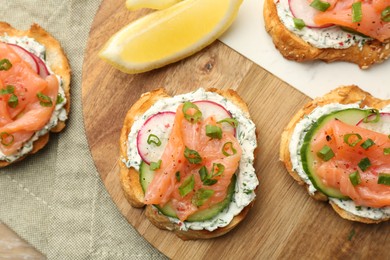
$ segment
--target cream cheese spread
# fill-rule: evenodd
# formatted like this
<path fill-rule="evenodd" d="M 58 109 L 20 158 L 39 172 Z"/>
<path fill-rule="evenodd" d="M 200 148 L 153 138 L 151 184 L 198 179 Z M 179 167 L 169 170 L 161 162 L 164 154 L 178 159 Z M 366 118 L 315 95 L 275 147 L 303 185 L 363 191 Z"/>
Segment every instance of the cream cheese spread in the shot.
<path fill-rule="evenodd" d="M 290 156 L 292 165 L 292 168 L 308 186 L 309 192 L 312 196 L 317 191 L 309 178 L 303 168 L 301 158 L 300 150 L 307 132 L 316 121 L 322 116 L 332 112 L 352 108 L 359 108 L 359 103 L 345 105 L 345 104 L 332 103 L 324 106 L 318 106 L 309 114 L 304 117 L 297 124 L 292 135 L 289 147 Z M 353 214 L 358 216 L 375 220 L 384 219 L 382 218 L 390 217 L 390 206 L 376 209 L 375 208 L 363 207 L 358 206 L 351 200 L 346 200 L 334 198 L 329 198 L 329 201 L 333 202 L 341 208 Z M 390 112 L 390 106 L 387 106 L 379 112 Z"/>
<path fill-rule="evenodd" d="M 192 101 L 207 100 L 215 102 L 221 105 L 230 112 L 235 119 L 239 122 L 237 129 L 237 137 L 242 149 L 242 155 L 239 166 L 239 172 L 236 183 L 235 190 L 232 201 L 227 208 L 212 219 L 200 222 L 180 222 L 178 219 L 170 218 L 171 221 L 180 225 L 181 229 L 186 230 L 191 229 L 196 230 L 200 230 L 204 229 L 212 231 L 220 227 L 226 226 L 230 223 L 234 216 L 238 215 L 242 210 L 254 200 L 255 196 L 254 190 L 258 185 L 258 180 L 253 166 L 254 156 L 254 151 L 257 145 L 255 130 L 255 125 L 245 113 L 233 103 L 222 96 L 212 92 L 208 92 L 201 88 L 197 91 L 168 98 L 161 99 L 154 104 L 141 116 L 135 119 L 134 123 L 128 136 L 128 150 L 127 152 L 128 160 L 122 160 L 128 168 L 133 167 L 138 171 L 142 160 L 138 152 L 136 140 L 138 132 L 149 117 L 159 112 L 166 111 L 170 111 L 175 112 L 179 104 L 188 101 Z"/>
<path fill-rule="evenodd" d="M 44 135 L 49 132 L 52 128 L 56 126 L 59 120 L 64 122 L 67 118 L 67 115 L 65 105 L 67 101 L 64 90 L 63 86 L 63 82 L 60 76 L 56 75 L 59 83 L 59 87 L 58 94 L 62 97 L 60 102 L 57 103 L 49 122 L 40 130 L 35 133 L 30 140 L 26 142 L 18 152 L 12 155 L 7 156 L 0 152 L 0 160 L 10 162 L 12 162 L 20 158 L 26 154 L 32 151 L 33 147 L 33 142 L 39 139 L 39 137 Z M 46 48 L 41 44 L 32 38 L 26 36 L 20 37 L 13 37 L 6 35 L 2 35 L 4 36 L 0 36 L 0 41 L 2 42 L 15 44 L 23 48 L 39 57 L 46 65 L 47 69 L 49 70 L 50 74 L 54 74 L 46 60 Z M 52 102 L 56 102 L 55 100 Z"/>
<path fill-rule="evenodd" d="M 274 0 L 276 5 L 278 15 L 281 21 L 287 29 L 315 47 L 320 49 L 324 48 L 345 49 L 350 47 L 356 44 L 361 48 L 369 38 L 347 32 L 343 30 L 337 26 L 332 26 L 324 28 L 313 28 L 305 27 L 301 29 L 297 29 L 294 24 L 293 18 L 294 18 L 289 6 L 289 0 Z"/>

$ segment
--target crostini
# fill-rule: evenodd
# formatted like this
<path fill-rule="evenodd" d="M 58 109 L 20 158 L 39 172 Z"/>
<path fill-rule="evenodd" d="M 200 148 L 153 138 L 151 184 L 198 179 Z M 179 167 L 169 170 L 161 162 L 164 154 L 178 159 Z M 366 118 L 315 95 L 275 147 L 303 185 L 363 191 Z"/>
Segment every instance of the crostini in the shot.
<path fill-rule="evenodd" d="M 271 36 L 276 47 L 286 59 L 302 62 L 317 60 L 322 60 L 327 62 L 344 61 L 355 63 L 362 69 L 366 69 L 376 63 L 380 63 L 386 60 L 390 55 L 390 0 L 379 1 L 325 0 L 265 0 L 263 12 L 266 30 Z"/>
<path fill-rule="evenodd" d="M 68 61 L 58 41 L 37 24 L 33 24 L 28 31 L 17 30 L 7 23 L 0 22 L 0 141 L 0 168 L 25 158 L 29 154 L 35 153 L 47 144 L 50 132 L 60 132 L 65 126 L 65 122 L 70 109 L 70 69 Z"/>
<path fill-rule="evenodd" d="M 126 116 L 120 138 L 120 180 L 126 198 L 133 207 L 146 207 L 146 216 L 156 227 L 172 231 L 183 240 L 194 239 L 205 239 L 220 236 L 228 232 L 244 219 L 255 198 L 255 191 L 258 181 L 253 164 L 255 150 L 257 146 L 255 126 L 250 118 L 247 106 L 234 90 L 200 89 L 190 93 L 170 97 L 162 88 L 141 95 L 140 99 L 131 107 Z"/>
<path fill-rule="evenodd" d="M 381 100 L 373 97 L 355 86 L 347 86 L 337 88 L 324 96 L 316 99 L 309 103 L 295 115 L 285 129 L 281 137 L 280 156 L 291 176 L 299 183 L 305 186 L 312 197 L 318 200 L 329 201 L 335 211 L 342 217 L 349 220 L 367 223 L 377 223 L 390 220 L 390 100 Z"/>

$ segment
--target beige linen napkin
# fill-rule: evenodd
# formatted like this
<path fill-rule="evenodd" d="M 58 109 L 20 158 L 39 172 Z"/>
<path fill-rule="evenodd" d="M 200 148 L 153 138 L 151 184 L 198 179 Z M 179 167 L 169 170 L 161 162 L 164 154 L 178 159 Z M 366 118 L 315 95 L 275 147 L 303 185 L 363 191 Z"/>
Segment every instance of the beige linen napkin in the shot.
<path fill-rule="evenodd" d="M 71 113 L 65 131 L 57 135 L 52 136 L 48 146 L 38 153 L 10 167 L 0 170 L 0 219 L 50 259 L 159 259 L 164 257 L 140 236 L 121 215 L 107 193 L 94 166 L 88 147 L 83 126 L 81 95 L 81 81 L 83 56 L 87 41 L 89 30 L 95 14 L 100 4 L 101 0 L 0 0 L 0 19 L 7 22 L 20 29 L 26 29 L 33 23 L 38 23 L 60 41 L 70 61 L 73 76 L 71 84 L 72 104 Z"/>

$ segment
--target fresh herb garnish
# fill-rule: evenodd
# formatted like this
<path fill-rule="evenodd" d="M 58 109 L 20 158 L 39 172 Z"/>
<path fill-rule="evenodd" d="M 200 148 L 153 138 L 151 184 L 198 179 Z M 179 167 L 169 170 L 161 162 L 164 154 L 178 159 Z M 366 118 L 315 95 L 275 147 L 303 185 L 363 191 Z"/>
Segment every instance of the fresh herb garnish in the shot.
<path fill-rule="evenodd" d="M 202 159 L 200 155 L 197 151 L 189 149 L 188 147 L 185 147 L 184 155 L 187 160 L 192 164 L 198 164 L 202 162 Z"/>
<path fill-rule="evenodd" d="M 190 193 L 194 188 L 195 182 L 194 176 L 192 173 L 192 175 L 187 177 L 179 187 L 179 194 L 183 197 Z"/>
<path fill-rule="evenodd" d="M 47 96 L 40 92 L 38 92 L 36 96 L 37 96 L 38 100 L 40 101 L 40 105 L 44 107 L 49 107 L 53 106 L 53 104 L 52 99 L 48 96 Z"/>
<path fill-rule="evenodd" d="M 227 142 L 223 145 L 222 149 L 222 153 L 226 156 L 231 156 L 236 154 L 237 152 L 237 151 L 233 146 L 232 142 Z"/>
<path fill-rule="evenodd" d="M 11 62 L 7 59 L 4 59 L 0 60 L 0 71 L 5 71 L 9 70 L 12 66 Z"/>
<path fill-rule="evenodd" d="M 148 137 L 147 142 L 148 144 L 152 144 L 152 143 L 156 145 L 158 148 L 161 144 L 161 141 L 156 135 L 152 134 L 151 133 Z"/>
<path fill-rule="evenodd" d="M 226 118 L 224 119 L 216 122 L 220 124 L 225 123 L 227 123 L 234 127 L 235 128 L 237 128 L 238 124 L 238 121 L 234 118 Z"/>
<path fill-rule="evenodd" d="M 349 133 L 351 134 L 345 134 L 344 137 L 344 142 L 351 147 L 353 147 L 357 145 L 362 139 L 362 138 L 359 134 L 353 133 Z M 350 140 L 351 139 L 353 140 Z"/>
<path fill-rule="evenodd" d="M 186 120 L 192 123 L 196 123 L 201 120 L 202 116 L 202 114 L 200 110 L 194 103 L 190 102 L 186 101 L 183 106 L 182 111 Z"/>
<path fill-rule="evenodd" d="M 197 190 L 194 195 L 192 199 L 192 203 L 196 206 L 199 207 L 203 205 L 214 193 L 214 190 L 211 190 L 202 188 L 198 190 Z"/>
<path fill-rule="evenodd" d="M 222 129 L 220 127 L 213 125 L 206 125 L 206 136 L 207 136 L 214 139 L 221 139 L 222 137 Z"/>
<path fill-rule="evenodd" d="M 151 162 L 150 165 L 150 170 L 154 171 L 160 169 L 162 160 L 160 160 L 156 162 Z"/>
<path fill-rule="evenodd" d="M 0 132 L 0 136 L 1 144 L 5 146 L 10 146 L 14 141 L 14 137 L 13 135 L 8 133 L 9 132 L 2 132 L 1 134 Z"/>
<path fill-rule="evenodd" d="M 363 172 L 368 169 L 371 165 L 371 164 L 370 160 L 366 157 L 367 158 L 363 158 L 358 164 L 359 167 Z"/>
<path fill-rule="evenodd" d="M 320 158 L 325 161 L 328 161 L 334 157 L 335 155 L 333 151 L 329 146 L 325 145 L 324 146 L 318 153 L 317 151 L 317 156 Z"/>

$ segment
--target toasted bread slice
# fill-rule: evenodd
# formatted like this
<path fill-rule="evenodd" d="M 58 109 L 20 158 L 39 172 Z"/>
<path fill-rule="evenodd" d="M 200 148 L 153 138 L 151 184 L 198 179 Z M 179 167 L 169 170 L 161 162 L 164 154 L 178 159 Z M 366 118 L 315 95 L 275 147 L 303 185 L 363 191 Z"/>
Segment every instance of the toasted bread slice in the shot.
<path fill-rule="evenodd" d="M 305 41 L 300 37 L 287 29 L 281 21 L 278 15 L 276 5 L 273 0 L 265 0 L 263 11 L 266 31 L 271 35 L 275 46 L 286 59 L 300 62 L 304 62 L 316 60 L 321 60 L 326 62 L 343 61 L 355 63 L 362 69 L 366 69 L 376 63 L 381 63 L 390 56 L 390 42 L 381 43 L 380 41 L 376 40 L 368 41 L 361 47 L 354 45 L 345 49 L 338 49 L 330 48 L 320 49 L 313 46 Z"/>
<path fill-rule="evenodd" d="M 70 86 L 71 72 L 69 62 L 59 42 L 51 35 L 37 24 L 33 24 L 30 29 L 25 31 L 16 29 L 9 24 L 4 22 L 0 22 L 0 35 L 4 35 L 21 37 L 26 36 L 34 39 L 46 47 L 46 58 L 47 62 L 50 66 L 51 70 L 62 78 L 64 91 L 67 101 L 65 107 L 67 114 L 70 112 Z M 49 142 L 49 133 L 42 136 L 33 143 L 33 150 L 29 153 L 20 158 L 14 162 L 0 161 L 0 167 L 4 167 L 8 165 L 21 160 L 29 154 L 34 154 L 44 147 Z M 59 132 L 65 128 L 65 121 L 59 121 L 57 125 L 49 131 L 53 132 Z"/>
<path fill-rule="evenodd" d="M 120 167 L 120 181 L 125 197 L 132 207 L 141 208 L 145 206 L 144 201 L 144 193 L 141 186 L 139 178 L 139 172 L 133 168 L 127 168 L 122 159 L 127 160 L 127 150 L 128 136 L 131 130 L 132 125 L 137 117 L 143 114 L 158 100 L 163 98 L 170 97 L 165 91 L 165 90 L 161 88 L 150 92 L 143 94 L 127 113 L 121 133 L 120 138 L 120 158 L 118 162 Z M 247 214 L 253 203 L 253 202 L 243 209 L 239 215 L 235 216 L 229 225 L 212 231 L 202 230 L 192 230 L 190 229 L 186 231 L 181 230 L 179 225 L 171 222 L 166 216 L 161 214 L 151 205 L 146 205 L 145 214 L 146 216 L 156 227 L 174 232 L 179 237 L 183 240 L 200 239 L 205 239 L 217 237 L 227 233 L 241 222 Z M 225 97 L 231 101 L 237 106 L 249 117 L 249 111 L 246 104 L 238 95 L 234 90 L 226 90 L 208 89 L 207 91 L 215 92 Z"/>
<path fill-rule="evenodd" d="M 317 107 L 332 103 L 349 104 L 360 102 L 360 107 L 368 106 L 373 108 L 380 109 L 390 104 L 390 100 L 383 100 L 375 98 L 368 93 L 355 86 L 342 86 L 321 97 L 317 98 L 305 105 L 302 109 L 298 111 L 288 124 L 284 130 L 281 137 L 280 154 L 280 159 L 284 162 L 285 166 L 289 173 L 300 185 L 305 185 L 307 189 L 308 186 L 300 177 L 297 172 L 293 170 L 289 149 L 289 144 L 296 125 L 303 118 L 310 113 Z M 376 223 L 388 220 L 389 219 L 383 219 L 378 221 L 366 218 L 363 218 L 352 214 L 340 208 L 334 203 L 330 202 L 331 205 L 340 216 L 346 219 L 367 223 Z M 317 190 L 312 196 L 314 199 L 318 200 L 327 201 L 329 197 Z"/>

